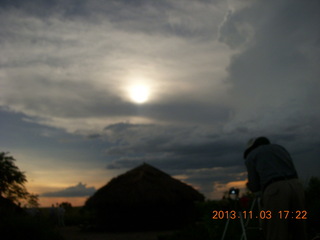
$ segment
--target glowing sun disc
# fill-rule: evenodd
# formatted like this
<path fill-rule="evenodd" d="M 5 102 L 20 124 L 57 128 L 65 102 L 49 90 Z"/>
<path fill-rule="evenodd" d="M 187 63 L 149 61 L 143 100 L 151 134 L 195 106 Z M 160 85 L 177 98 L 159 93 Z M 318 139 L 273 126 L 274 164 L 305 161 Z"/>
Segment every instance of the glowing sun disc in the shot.
<path fill-rule="evenodd" d="M 149 89 L 145 86 L 140 85 L 138 86 L 134 86 L 130 91 L 130 96 L 133 101 L 137 103 L 143 103 L 147 101 L 149 97 Z"/>

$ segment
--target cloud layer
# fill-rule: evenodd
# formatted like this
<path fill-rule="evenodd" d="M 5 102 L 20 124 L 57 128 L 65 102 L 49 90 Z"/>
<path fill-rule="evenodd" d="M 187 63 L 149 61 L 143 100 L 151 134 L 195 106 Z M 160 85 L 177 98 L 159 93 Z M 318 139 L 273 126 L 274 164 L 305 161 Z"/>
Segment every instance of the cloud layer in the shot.
<path fill-rule="evenodd" d="M 0 18 L 2 25 L 0 32 L 0 45 L 2 52 L 0 59 L 0 103 L 2 119 L 20 118 L 24 122 L 17 128 L 24 132 L 26 126 L 51 132 L 47 137 L 58 141 L 65 138 L 80 142 L 77 146 L 64 140 L 64 148 L 72 148 L 76 154 L 68 154 L 69 164 L 78 161 L 81 150 L 97 159 L 95 163 L 110 170 L 131 168 L 146 161 L 201 188 L 209 197 L 215 189 L 235 180 L 244 181 L 246 177 L 242 159 L 242 153 L 246 141 L 253 136 L 266 135 L 274 142 L 285 145 L 292 154 L 302 176 L 314 175 L 319 164 L 317 160 L 319 142 L 319 90 L 320 62 L 319 5 L 316 0 L 306 1 L 293 0 L 248 1 L 244 2 L 234 1 L 172 1 L 110 1 L 106 4 L 98 0 L 86 1 L 16 1 L 4 2 L 0 8 Z M 136 84 L 144 84 L 150 88 L 150 101 L 140 105 L 131 101 L 128 90 Z M 43 152 L 44 141 L 29 131 L 19 142 L 34 143 L 34 147 Z M 56 143 L 50 142 L 50 148 L 62 148 Z M 13 133 L 4 127 L 5 136 Z M 76 188 L 86 189 L 85 185 L 79 184 Z M 87 144 L 92 150 L 86 149 Z"/>
<path fill-rule="evenodd" d="M 204 114 L 210 113 L 211 105 L 203 106 L 201 102 L 206 101 L 205 96 L 216 94 L 226 87 L 223 80 L 230 53 L 227 47 L 215 40 L 218 28 L 218 21 L 207 25 L 209 13 L 215 20 L 224 16 L 214 4 L 195 2 L 187 7 L 183 7 L 181 2 L 160 4 L 145 2 L 134 5 L 123 2 L 113 3 L 105 5 L 97 1 L 86 2 L 85 6 L 74 6 L 71 0 L 65 7 L 58 1 L 54 12 L 45 17 L 41 11 L 41 5 L 34 10 L 20 2 L 20 7 L 8 7 L 2 10 L 3 35 L 2 48 L 6 57 L 1 60 L 4 92 L 0 100 L 1 105 L 8 106 L 10 110 L 22 112 L 34 117 L 36 122 L 64 128 L 71 132 L 85 129 L 96 130 L 96 126 L 103 128 L 101 123 L 108 118 L 111 124 L 123 119 L 136 122 L 142 119 L 153 121 L 185 121 L 188 117 L 187 110 L 190 103 L 197 109 L 204 108 L 192 122 L 205 119 Z M 129 99 L 127 90 L 131 85 L 139 83 L 147 84 L 151 88 L 150 104 L 141 112 Z M 217 104 L 217 113 L 225 115 L 224 110 Z M 195 77 L 200 84 L 197 89 L 193 83 Z M 24 89 L 21 95 L 14 94 L 20 89 Z M 179 108 L 181 114 L 171 114 Z M 70 122 L 78 122 L 76 129 Z M 167 8 L 162 15 L 161 8 Z M 214 52 L 213 56 L 207 52 Z"/>
<path fill-rule="evenodd" d="M 86 184 L 82 184 L 81 182 L 77 184 L 78 185 L 68 187 L 68 188 L 59 191 L 51 192 L 47 192 L 40 195 L 43 197 L 83 197 L 90 196 L 97 190 L 93 187 L 86 187 Z"/>

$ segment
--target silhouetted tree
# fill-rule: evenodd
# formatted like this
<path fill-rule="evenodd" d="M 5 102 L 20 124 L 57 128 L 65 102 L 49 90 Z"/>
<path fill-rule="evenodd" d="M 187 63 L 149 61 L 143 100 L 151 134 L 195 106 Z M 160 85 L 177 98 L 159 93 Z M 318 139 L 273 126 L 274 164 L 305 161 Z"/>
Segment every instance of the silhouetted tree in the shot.
<path fill-rule="evenodd" d="M 38 201 L 39 199 L 39 195 L 33 194 L 29 194 L 27 200 L 27 202 L 26 207 L 33 208 L 38 208 L 40 205 Z"/>
<path fill-rule="evenodd" d="M 58 205 L 63 208 L 67 211 L 71 210 L 72 208 L 72 204 L 68 202 L 63 202 Z"/>
<path fill-rule="evenodd" d="M 24 185 L 27 181 L 27 179 L 24 172 L 20 171 L 20 170 L 15 164 L 15 159 L 11 156 L 4 152 L 0 152 L 0 196 L 4 198 L 8 199 L 17 204 L 19 204 L 21 200 L 25 200 L 33 207 L 38 207 L 38 195 L 30 194 L 27 190 Z"/>

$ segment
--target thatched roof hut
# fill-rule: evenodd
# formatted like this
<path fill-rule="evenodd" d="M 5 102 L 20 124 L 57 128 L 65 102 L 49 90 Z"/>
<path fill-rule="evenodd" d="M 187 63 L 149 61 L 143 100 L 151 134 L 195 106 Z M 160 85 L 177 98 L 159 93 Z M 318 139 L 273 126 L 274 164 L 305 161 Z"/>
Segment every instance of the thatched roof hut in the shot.
<path fill-rule="evenodd" d="M 135 230 L 158 229 L 165 229 L 179 227 L 193 220 L 195 215 L 195 202 L 204 201 L 204 196 L 190 186 L 178 180 L 148 164 L 144 164 L 129 171 L 124 174 L 112 179 L 108 184 L 101 188 L 91 197 L 86 201 L 85 208 L 95 210 L 96 214 L 97 225 L 106 229 L 113 230 Z"/>

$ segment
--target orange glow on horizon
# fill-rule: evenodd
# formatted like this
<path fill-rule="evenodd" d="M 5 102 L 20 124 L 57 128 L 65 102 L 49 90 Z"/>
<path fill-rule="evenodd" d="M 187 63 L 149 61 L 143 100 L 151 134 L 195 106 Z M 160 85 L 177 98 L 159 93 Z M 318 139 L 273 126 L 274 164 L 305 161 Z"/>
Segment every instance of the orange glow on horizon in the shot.
<path fill-rule="evenodd" d="M 233 187 L 241 189 L 240 190 L 240 195 L 244 193 L 245 193 L 247 180 L 243 180 L 241 181 L 234 181 L 226 183 L 227 184 L 215 183 L 213 185 L 213 191 L 210 195 L 209 198 L 212 199 L 217 199 L 215 200 L 222 199 L 222 198 L 225 192 L 229 191 L 229 189 Z"/>
<path fill-rule="evenodd" d="M 247 180 L 242 180 L 244 181 L 236 181 L 230 182 L 225 185 L 227 189 L 225 190 L 229 190 L 232 186 L 233 187 L 241 189 L 245 189 L 246 188 L 246 184 Z"/>
<path fill-rule="evenodd" d="M 53 203 L 53 205 L 59 204 L 63 202 L 69 202 L 74 207 L 84 206 L 85 201 L 89 198 L 87 197 L 39 197 L 39 201 L 40 207 L 51 207 Z"/>

